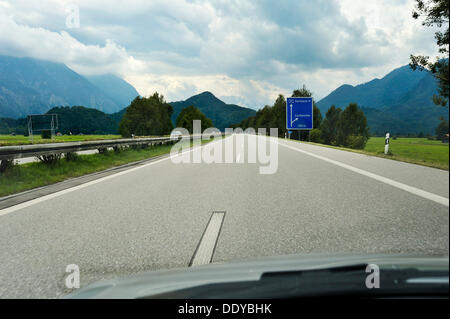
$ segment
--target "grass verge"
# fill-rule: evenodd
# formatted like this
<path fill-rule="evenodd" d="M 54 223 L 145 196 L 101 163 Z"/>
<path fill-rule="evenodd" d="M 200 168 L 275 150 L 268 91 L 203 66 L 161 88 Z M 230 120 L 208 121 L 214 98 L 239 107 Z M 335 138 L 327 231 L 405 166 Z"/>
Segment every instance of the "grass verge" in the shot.
<path fill-rule="evenodd" d="M 390 139 L 390 154 L 386 155 L 384 153 L 384 137 L 371 137 L 363 150 L 358 150 L 347 148 L 328 145 L 309 142 L 301 142 L 305 143 L 342 150 L 378 157 L 421 165 L 445 170 L 449 170 L 449 144 L 442 143 L 441 141 L 429 140 L 425 138 L 404 138 Z"/>
<path fill-rule="evenodd" d="M 160 145 L 148 147 L 143 149 L 136 149 L 128 148 L 116 153 L 112 150 L 102 154 L 82 155 L 78 155 L 74 161 L 68 161 L 63 158 L 53 165 L 47 165 L 41 162 L 36 162 L 19 165 L 15 165 L 11 168 L 0 174 L 0 197 L 18 193 L 23 191 L 56 183 L 70 178 L 77 177 L 114 167 L 170 153 L 172 145 Z M 202 143 L 207 143 L 210 141 L 202 141 Z"/>
<path fill-rule="evenodd" d="M 39 135 L 35 135 L 33 138 L 33 142 L 31 142 L 31 138 L 21 135 L 12 136 L 10 135 L 0 135 L 0 146 L 9 146 L 18 145 L 37 144 L 56 143 L 69 142 L 86 141 L 97 140 L 101 140 L 118 139 L 123 137 L 119 135 L 71 135 L 55 136 L 54 139 L 44 139 Z"/>

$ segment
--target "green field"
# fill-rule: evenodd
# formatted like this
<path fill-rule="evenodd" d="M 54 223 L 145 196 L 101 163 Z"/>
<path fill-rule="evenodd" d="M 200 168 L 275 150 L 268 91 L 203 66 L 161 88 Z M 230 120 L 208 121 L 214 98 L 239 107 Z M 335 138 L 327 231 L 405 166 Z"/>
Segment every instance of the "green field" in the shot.
<path fill-rule="evenodd" d="M 119 135 L 71 135 L 55 136 L 54 139 L 42 139 L 40 135 L 34 135 L 32 143 L 31 138 L 21 135 L 12 136 L 10 135 L 0 135 L 0 146 L 20 145 L 29 144 L 57 143 L 60 142 L 71 142 L 82 141 L 97 140 L 114 139 L 123 138 Z"/>
<path fill-rule="evenodd" d="M 429 140 L 426 138 L 404 138 L 390 139 L 390 148 L 389 148 L 391 155 L 384 155 L 384 147 L 385 139 L 382 137 L 371 137 L 369 140 L 364 150 L 369 153 L 375 153 L 384 157 L 429 166 L 449 170 L 449 145 L 450 144 L 435 140 Z"/>
<path fill-rule="evenodd" d="M 384 137 L 371 137 L 368 141 L 364 150 L 356 150 L 319 144 L 325 146 L 370 155 L 417 164 L 448 170 L 449 170 L 449 144 L 434 140 L 429 140 L 426 138 L 404 138 L 390 139 L 390 154 L 386 155 L 384 153 L 384 145 L 385 141 Z"/>

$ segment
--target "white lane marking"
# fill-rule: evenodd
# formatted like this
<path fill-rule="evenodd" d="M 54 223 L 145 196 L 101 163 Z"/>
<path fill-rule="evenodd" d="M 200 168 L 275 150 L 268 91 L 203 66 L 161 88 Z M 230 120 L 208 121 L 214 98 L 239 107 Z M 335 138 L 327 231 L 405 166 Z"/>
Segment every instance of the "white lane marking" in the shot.
<path fill-rule="evenodd" d="M 284 143 L 278 143 L 288 148 L 308 155 L 322 160 L 344 168 L 349 170 L 371 178 L 395 187 L 411 193 L 426 199 L 431 200 L 435 202 L 443 205 L 449 207 L 449 199 L 414 187 L 404 184 L 382 176 L 360 169 L 325 157 L 308 152 L 292 146 L 288 145 Z"/>
<path fill-rule="evenodd" d="M 243 160 L 242 162 L 240 161 L 241 157 L 241 153 L 242 154 L 245 152 L 244 147 L 244 142 L 240 142 L 239 147 L 236 148 L 237 152 L 236 161 L 236 163 L 243 163 Z"/>
<path fill-rule="evenodd" d="M 225 212 L 214 212 L 211 217 L 197 248 L 191 261 L 190 266 L 195 266 L 207 264 L 211 262 L 216 245 L 220 232 L 223 222 L 225 216 Z"/>
<path fill-rule="evenodd" d="M 57 197 L 98 183 L 102 182 L 106 180 L 120 176 L 164 161 L 171 159 L 170 153 L 169 156 L 165 158 L 161 159 L 142 165 L 132 168 L 110 175 L 101 178 L 79 185 L 66 189 L 50 194 L 25 202 L 12 206 L 0 210 L 0 216 L 2 216 L 16 211 Z M 189 150 L 180 153 L 176 156 L 181 156 L 186 153 L 189 153 L 193 151 L 198 148 L 215 143 L 223 142 L 223 139 L 218 140 L 220 141 L 211 142 L 207 144 L 189 149 Z"/>

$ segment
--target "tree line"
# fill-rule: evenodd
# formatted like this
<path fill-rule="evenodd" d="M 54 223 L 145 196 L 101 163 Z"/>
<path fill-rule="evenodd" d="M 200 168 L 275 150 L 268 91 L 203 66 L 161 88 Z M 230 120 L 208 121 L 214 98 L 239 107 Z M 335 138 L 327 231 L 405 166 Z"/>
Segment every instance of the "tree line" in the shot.
<path fill-rule="evenodd" d="M 58 106 L 50 109 L 46 114 L 56 114 L 58 117 L 58 125 L 57 132 L 64 134 L 116 134 L 120 119 L 117 113 L 113 114 L 106 114 L 99 110 L 82 106 Z M 7 134 L 28 135 L 28 131 L 27 118 L 12 119 L 6 118 L 0 118 L 0 134 Z"/>
<path fill-rule="evenodd" d="M 310 132 L 305 130 L 294 131 L 291 138 L 327 144 L 360 149 L 364 148 L 369 137 L 369 129 L 367 125 L 367 120 L 364 114 L 355 103 L 349 104 L 344 110 L 331 106 L 323 119 L 319 109 L 313 101 L 313 128 Z M 173 110 L 172 106 L 165 101 L 163 96 L 156 92 L 151 97 L 136 97 L 127 109 L 119 126 L 119 132 L 123 137 L 158 135 L 168 135 L 174 129 L 170 120 Z M 267 105 L 258 111 L 255 116 L 250 117 L 231 127 L 239 127 L 243 129 L 252 128 L 267 128 L 278 128 L 279 137 L 283 137 L 287 134 L 286 125 L 286 98 L 280 94 L 272 106 Z M 202 131 L 209 127 L 213 127 L 214 123 L 192 104 L 181 111 L 176 120 L 176 127 L 183 127 L 193 134 L 193 120 L 201 120 L 201 127 Z M 292 97 L 312 97 L 312 93 L 305 86 L 292 92 Z"/>
<path fill-rule="evenodd" d="M 151 97 L 136 97 L 127 109 L 119 125 L 119 132 L 123 137 L 139 136 L 162 135 L 169 135 L 174 128 L 171 120 L 171 116 L 173 112 L 172 106 L 166 102 L 163 96 L 155 92 Z M 184 128 L 188 130 L 191 135 L 193 132 L 193 120 L 201 120 L 201 128 L 203 132 L 208 127 L 213 127 L 213 123 L 211 119 L 207 118 L 197 107 L 191 105 L 182 109 L 176 120 L 176 127 Z"/>
<path fill-rule="evenodd" d="M 369 137 L 369 129 L 367 123 L 367 119 L 356 103 L 351 103 L 343 110 L 334 106 L 329 107 L 324 119 L 319 109 L 313 101 L 313 129 L 309 132 L 306 130 L 294 130 L 290 138 L 326 144 L 360 149 L 364 148 Z M 271 107 L 267 105 L 257 112 L 255 116 L 247 118 L 238 124 L 232 126 L 235 128 L 240 126 L 242 129 L 253 128 L 278 128 L 278 133 L 279 137 L 283 137 L 287 135 L 286 122 L 286 99 L 281 93 Z M 291 97 L 312 97 L 312 93 L 304 86 L 300 89 L 294 90 Z"/>

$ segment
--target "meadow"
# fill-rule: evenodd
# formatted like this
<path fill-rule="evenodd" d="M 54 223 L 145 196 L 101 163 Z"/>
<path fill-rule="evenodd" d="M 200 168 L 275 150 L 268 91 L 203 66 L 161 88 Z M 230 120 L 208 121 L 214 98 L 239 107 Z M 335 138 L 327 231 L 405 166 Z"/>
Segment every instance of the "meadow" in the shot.
<path fill-rule="evenodd" d="M 436 140 L 429 140 L 426 138 L 391 138 L 390 141 L 389 154 L 384 155 L 385 137 L 371 137 L 363 150 L 359 150 L 314 143 L 309 143 L 322 146 L 334 148 L 369 155 L 416 164 L 442 169 L 449 170 L 449 144 Z"/>
<path fill-rule="evenodd" d="M 426 138 L 404 138 L 390 139 L 389 155 L 384 155 L 384 149 L 385 139 L 382 137 L 371 137 L 367 143 L 364 151 L 370 154 L 375 154 L 379 156 L 390 158 L 397 160 L 439 168 L 449 170 L 449 144 L 436 140 L 429 140 Z"/>

